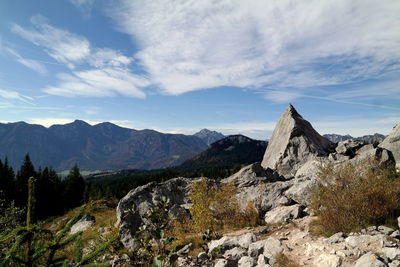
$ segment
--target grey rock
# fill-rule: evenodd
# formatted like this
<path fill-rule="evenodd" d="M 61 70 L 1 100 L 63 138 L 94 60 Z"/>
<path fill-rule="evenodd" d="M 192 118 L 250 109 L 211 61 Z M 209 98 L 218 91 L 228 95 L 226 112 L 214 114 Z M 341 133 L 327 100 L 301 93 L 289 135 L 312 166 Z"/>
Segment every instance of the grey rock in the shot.
<path fill-rule="evenodd" d="M 224 258 L 225 258 L 231 261 L 236 261 L 236 262 L 240 259 L 247 254 L 247 251 L 244 249 L 240 247 L 235 247 L 233 248 L 228 250 L 223 254 Z"/>
<path fill-rule="evenodd" d="M 221 254 L 230 249 L 235 247 L 239 247 L 247 249 L 251 243 L 255 242 L 256 238 L 254 234 L 252 233 L 248 233 L 240 236 L 225 236 L 217 240 L 214 240 L 208 243 L 208 248 L 210 252 L 213 252 L 216 248 Z"/>
<path fill-rule="evenodd" d="M 323 253 L 316 257 L 313 262 L 315 266 L 334 267 L 338 267 L 341 265 L 342 261 L 342 260 L 339 256 L 325 253 Z"/>
<path fill-rule="evenodd" d="M 397 124 L 393 129 L 391 133 L 379 144 L 379 147 L 385 148 L 385 149 L 389 150 L 392 154 L 396 163 L 396 168 L 400 170 L 400 124 Z"/>
<path fill-rule="evenodd" d="M 300 217 L 302 212 L 302 208 L 300 205 L 296 204 L 295 205 L 278 207 L 272 210 L 267 212 L 265 215 L 265 222 L 270 224 L 275 223 L 280 223 L 287 222 L 290 220 L 296 219 Z"/>
<path fill-rule="evenodd" d="M 83 215 L 81 219 L 76 222 L 71 228 L 69 234 L 71 235 L 77 233 L 81 231 L 84 231 L 91 227 L 91 226 L 95 224 L 95 217 L 91 215 Z"/>
<path fill-rule="evenodd" d="M 238 267 L 251 267 L 255 266 L 255 261 L 252 257 L 246 256 L 242 257 L 238 262 Z"/>
<path fill-rule="evenodd" d="M 400 260 L 400 249 L 396 247 L 386 247 L 382 249 L 382 253 L 391 261 L 396 260 Z"/>
<path fill-rule="evenodd" d="M 117 209 L 117 224 L 119 228 L 122 243 L 127 249 L 132 251 L 137 247 L 133 240 L 133 235 L 141 224 L 145 222 L 144 215 L 161 200 L 162 197 L 166 197 L 170 200 L 172 213 L 170 215 L 172 217 L 183 213 L 183 207 L 189 203 L 188 194 L 194 179 L 179 178 L 175 178 L 159 184 L 153 182 L 130 191 L 125 197 L 120 200 Z"/>
<path fill-rule="evenodd" d="M 214 265 L 214 267 L 227 267 L 228 265 L 228 261 L 225 259 L 217 259 Z"/>
<path fill-rule="evenodd" d="M 378 247 L 383 247 L 385 243 L 386 239 L 385 241 L 384 235 L 373 235 L 375 236 L 367 235 L 359 235 L 357 236 L 350 236 L 345 239 L 346 246 L 350 248 L 356 248 L 358 249 L 367 247 L 371 245 L 374 245 Z"/>
<path fill-rule="evenodd" d="M 396 267 L 400 266 L 400 261 L 398 260 L 396 260 L 391 262 L 387 265 L 390 267 Z"/>
<path fill-rule="evenodd" d="M 398 239 L 400 239 L 400 231 L 398 230 L 395 231 L 389 235 L 392 237 Z"/>
<path fill-rule="evenodd" d="M 277 173 L 274 172 L 270 169 L 264 169 L 258 161 L 257 163 L 251 164 L 242 168 L 236 173 L 227 178 L 224 179 L 220 182 L 225 183 L 233 184 L 239 188 L 252 186 L 267 182 L 272 182 L 280 180 L 280 178 Z"/>
<path fill-rule="evenodd" d="M 357 162 L 361 160 L 369 159 L 373 159 L 377 161 L 380 166 L 386 167 L 390 165 L 395 163 L 395 160 L 391 152 L 384 148 L 378 147 L 367 150 L 358 151 L 356 156 L 350 161 L 355 162 Z"/>
<path fill-rule="evenodd" d="M 394 229 L 384 226 L 379 226 L 378 229 L 378 231 L 384 234 L 389 235 L 393 233 L 394 231 Z"/>
<path fill-rule="evenodd" d="M 366 254 L 365 254 L 359 258 L 356 262 L 354 266 L 357 267 L 386 267 L 387 265 L 383 262 L 374 254 L 370 252 Z"/>
<path fill-rule="evenodd" d="M 331 236 L 327 239 L 326 240 L 327 242 L 331 244 L 336 243 L 343 242 L 344 240 L 344 234 L 341 232 L 337 232 L 339 233 L 336 233 Z"/>
<path fill-rule="evenodd" d="M 397 219 L 399 228 L 400 228 L 400 215 Z"/>
<path fill-rule="evenodd" d="M 259 255 L 258 258 L 257 263 L 257 267 L 270 267 L 270 265 L 268 263 L 268 258 L 263 255 Z"/>
<path fill-rule="evenodd" d="M 283 250 L 283 249 L 281 241 L 278 239 L 273 237 L 269 237 L 265 242 L 263 255 L 267 257 L 269 259 L 269 263 L 272 265 L 274 265 L 276 256 L 284 251 Z"/>
<path fill-rule="evenodd" d="M 256 242 L 250 244 L 248 250 L 248 255 L 252 257 L 257 257 L 261 254 L 263 253 L 264 248 L 265 244 L 265 240 L 260 240 Z"/>
<path fill-rule="evenodd" d="M 293 177 L 301 166 L 308 161 L 314 159 L 319 156 L 323 156 L 327 157 L 333 150 L 334 144 L 327 139 L 323 137 L 316 132 L 308 121 L 304 120 L 300 114 L 295 109 L 291 104 L 283 114 L 277 124 L 269 141 L 261 166 L 267 169 L 268 168 L 275 170 L 281 175 L 287 177 Z"/>
<path fill-rule="evenodd" d="M 335 150 L 336 150 L 337 153 L 343 155 L 348 156 L 351 158 L 355 156 L 357 150 L 366 144 L 366 142 L 360 140 L 356 140 L 350 139 L 348 140 L 347 140 L 339 142 Z"/>

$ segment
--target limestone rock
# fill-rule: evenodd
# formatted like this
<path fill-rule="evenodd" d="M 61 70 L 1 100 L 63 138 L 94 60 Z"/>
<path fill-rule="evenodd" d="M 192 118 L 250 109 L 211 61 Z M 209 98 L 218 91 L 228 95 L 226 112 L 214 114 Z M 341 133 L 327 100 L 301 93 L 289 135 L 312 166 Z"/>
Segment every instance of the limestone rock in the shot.
<path fill-rule="evenodd" d="M 333 153 L 333 143 L 323 137 L 316 132 L 308 121 L 304 120 L 300 114 L 295 109 L 291 104 L 283 114 L 277 124 L 274 130 L 265 153 L 261 166 L 267 169 L 268 168 L 275 170 L 281 175 L 287 177 L 294 176 L 299 168 L 308 161 L 316 158 L 319 156 L 327 157 L 331 151 Z"/>
<path fill-rule="evenodd" d="M 361 140 L 356 140 L 350 139 L 348 140 L 347 140 L 339 142 L 335 150 L 336 150 L 337 153 L 343 155 L 348 156 L 352 159 L 355 155 L 357 150 L 366 144 L 367 143 Z"/>
<path fill-rule="evenodd" d="M 228 261 L 225 259 L 218 259 L 215 263 L 214 267 L 227 267 L 228 265 Z"/>
<path fill-rule="evenodd" d="M 245 256 L 241 258 L 238 262 L 238 267 L 251 267 L 255 266 L 255 262 L 253 258 L 248 256 Z"/>
<path fill-rule="evenodd" d="M 363 149 L 359 151 L 357 151 L 356 156 L 350 161 L 355 162 L 366 159 L 373 159 L 377 161 L 379 165 L 384 166 L 388 166 L 391 164 L 395 163 L 395 160 L 391 152 L 384 148 L 378 147 L 370 149 Z"/>
<path fill-rule="evenodd" d="M 248 255 L 252 257 L 257 257 L 261 254 L 263 253 L 264 248 L 265 244 L 265 240 L 260 240 L 256 242 L 250 244 L 248 250 Z"/>
<path fill-rule="evenodd" d="M 81 231 L 85 231 L 86 230 L 94 224 L 95 224 L 95 217 L 91 215 L 84 215 L 81 219 L 76 222 L 71 228 L 69 234 L 71 235 L 77 233 Z"/>
<path fill-rule="evenodd" d="M 239 188 L 252 186 L 267 182 L 272 182 L 276 181 L 280 179 L 280 177 L 270 169 L 264 169 L 259 162 L 244 167 L 234 174 L 229 177 L 222 180 L 222 183 L 227 183 L 235 185 Z"/>
<path fill-rule="evenodd" d="M 357 267 L 386 267 L 387 265 L 383 262 L 374 254 L 369 252 L 370 253 L 365 254 L 359 258 L 356 262 L 354 266 Z"/>
<path fill-rule="evenodd" d="M 253 233 L 248 233 L 240 236 L 224 236 L 218 240 L 214 240 L 208 243 L 208 248 L 210 252 L 211 252 L 218 248 L 219 253 L 223 253 L 226 251 L 235 247 L 241 247 L 247 249 L 248 249 L 249 245 L 257 240 Z"/>
<path fill-rule="evenodd" d="M 391 151 L 396 163 L 396 168 L 400 169 L 400 124 L 399 124 L 394 127 L 392 131 L 379 145 L 379 146 L 388 150 Z"/>
<path fill-rule="evenodd" d="M 317 257 L 314 260 L 314 264 L 315 266 L 334 267 L 339 267 L 341 264 L 342 260 L 339 256 L 325 253 L 321 254 Z"/>
<path fill-rule="evenodd" d="M 273 237 L 269 237 L 265 242 L 263 255 L 266 256 L 269 260 L 269 262 L 272 266 L 275 261 L 276 256 L 284 251 L 283 250 L 283 249 L 281 241 L 278 239 Z"/>
<path fill-rule="evenodd" d="M 300 205 L 296 204 L 295 205 L 278 207 L 272 210 L 267 212 L 265 215 L 265 222 L 270 224 L 287 222 L 290 220 L 295 219 L 300 217 L 302 212 L 302 208 Z"/>
<path fill-rule="evenodd" d="M 391 261 L 396 260 L 400 260 L 400 249 L 395 247 L 386 247 L 382 249 L 382 253 Z"/>
<path fill-rule="evenodd" d="M 259 255 L 258 258 L 257 263 L 257 267 L 270 267 L 270 265 L 268 263 L 268 258 L 263 255 Z"/>
<path fill-rule="evenodd" d="M 136 232 L 138 228 L 144 221 L 143 216 L 153 207 L 159 202 L 162 197 L 165 197 L 169 199 L 171 204 L 171 217 L 173 217 L 177 214 L 185 214 L 184 206 L 189 204 L 188 194 L 191 188 L 193 181 L 192 179 L 180 178 L 175 178 L 159 184 L 153 182 L 143 186 L 138 187 L 131 191 L 123 198 L 120 201 L 117 208 L 117 224 L 119 227 L 121 237 L 121 241 L 126 248 L 133 251 L 135 247 L 132 236 Z"/>
<path fill-rule="evenodd" d="M 231 249 L 226 251 L 225 252 L 223 256 L 227 259 L 233 261 L 239 261 L 242 257 L 246 255 L 246 250 L 240 247 L 235 247 Z"/>

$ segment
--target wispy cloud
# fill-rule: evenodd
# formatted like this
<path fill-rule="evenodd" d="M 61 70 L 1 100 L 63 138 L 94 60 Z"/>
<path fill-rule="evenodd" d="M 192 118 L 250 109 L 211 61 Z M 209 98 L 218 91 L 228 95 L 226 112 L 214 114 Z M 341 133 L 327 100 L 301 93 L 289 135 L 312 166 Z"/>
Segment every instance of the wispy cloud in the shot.
<path fill-rule="evenodd" d="M 56 28 L 48 24 L 46 18 L 38 15 L 31 18 L 31 22 L 35 28 L 31 29 L 26 29 L 16 24 L 12 26 L 11 30 L 15 33 L 28 40 L 38 46 L 45 48 L 47 53 L 57 61 L 67 64 L 70 68 L 74 68 L 74 63 L 79 63 L 90 55 L 90 44 L 88 40 L 83 37 L 62 29 Z"/>
<path fill-rule="evenodd" d="M 70 0 L 70 2 L 80 10 L 85 17 L 90 17 L 94 2 L 96 1 L 94 0 Z"/>
<path fill-rule="evenodd" d="M 48 54 L 59 62 L 67 65 L 70 69 L 70 73 L 61 73 L 57 75 L 59 81 L 58 84 L 45 87 L 43 91 L 49 94 L 70 97 L 77 97 L 81 96 L 94 97 L 108 97 L 118 95 L 140 98 L 145 98 L 146 95 L 141 88 L 151 85 L 146 77 L 142 75 L 137 75 L 130 70 L 129 65 L 133 62 L 133 58 L 124 55 L 119 51 L 108 48 L 99 48 L 93 47 L 88 40 L 84 37 L 50 25 L 44 17 L 40 16 L 35 16 L 30 20 L 36 29 L 25 29 L 18 25 L 13 25 L 12 30 L 16 33 L 35 44 L 44 48 Z"/>
<path fill-rule="evenodd" d="M 284 90 L 292 88 L 300 88 L 343 84 L 379 76 L 383 73 L 400 69 L 400 4 L 397 0 L 313 1 L 295 1 L 291 0 L 269 1 L 252 0 L 246 1 L 235 0 L 229 1 L 169 1 L 165 0 L 141 1 L 119 0 L 110 15 L 117 21 L 120 30 L 130 35 L 138 44 L 140 49 L 136 56 L 151 78 L 166 94 L 180 94 L 190 91 L 221 86 L 231 86 L 255 88 L 273 88 L 284 91 L 280 96 L 277 92 L 268 95 L 273 100 L 282 101 L 282 94 L 292 98 L 297 96 Z"/>
<path fill-rule="evenodd" d="M 0 98 L 6 99 L 9 100 L 15 100 L 30 104 L 32 103 L 33 99 L 32 97 L 27 96 L 15 91 L 5 90 L 0 89 Z"/>
<path fill-rule="evenodd" d="M 44 118 L 31 118 L 27 120 L 28 123 L 37 124 L 47 127 L 49 127 L 53 125 L 58 125 L 67 124 L 72 122 L 76 120 L 76 119 L 71 118 L 59 117 L 46 117 Z M 119 126 L 122 127 L 128 128 L 132 128 L 133 122 L 128 120 L 111 120 L 110 122 Z M 86 122 L 91 125 L 95 125 L 103 122 L 105 121 L 93 120 L 83 120 Z"/>
<path fill-rule="evenodd" d="M 24 58 L 17 52 L 16 51 L 12 49 L 7 47 L 3 47 L 3 49 L 15 57 L 17 62 L 37 72 L 42 75 L 46 75 L 48 72 L 45 66 L 41 63 L 35 60 Z"/>
<path fill-rule="evenodd" d="M 61 74 L 57 76 L 61 82 L 56 86 L 50 86 L 45 88 L 43 91 L 49 94 L 71 97 L 81 96 L 104 97 L 114 96 L 114 95 L 118 94 L 130 97 L 145 98 L 146 96 L 144 92 L 139 88 L 149 85 L 148 81 L 144 78 L 135 75 L 124 69 L 102 68 L 89 70 L 73 72 L 73 74 Z"/>

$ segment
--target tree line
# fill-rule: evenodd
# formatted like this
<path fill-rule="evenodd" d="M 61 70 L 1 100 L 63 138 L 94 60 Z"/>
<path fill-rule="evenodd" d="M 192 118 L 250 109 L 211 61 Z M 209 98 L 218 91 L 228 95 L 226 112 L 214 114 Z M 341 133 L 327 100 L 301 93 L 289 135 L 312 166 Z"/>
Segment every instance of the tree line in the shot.
<path fill-rule="evenodd" d="M 85 197 L 88 198 L 87 186 L 77 166 L 72 168 L 67 176 L 63 179 L 52 169 L 47 167 L 35 169 L 30 159 L 29 155 L 26 155 L 20 169 L 15 172 L 8 162 L 7 157 L 4 161 L 0 160 L 0 198 L 5 200 L 5 203 L 12 204 L 21 208 L 26 207 L 28 195 L 28 181 L 30 177 L 36 177 L 36 194 L 35 192 L 36 203 L 35 212 L 37 219 L 43 219 L 50 216 L 54 216 L 62 214 L 72 208 L 79 206 L 85 202 Z"/>

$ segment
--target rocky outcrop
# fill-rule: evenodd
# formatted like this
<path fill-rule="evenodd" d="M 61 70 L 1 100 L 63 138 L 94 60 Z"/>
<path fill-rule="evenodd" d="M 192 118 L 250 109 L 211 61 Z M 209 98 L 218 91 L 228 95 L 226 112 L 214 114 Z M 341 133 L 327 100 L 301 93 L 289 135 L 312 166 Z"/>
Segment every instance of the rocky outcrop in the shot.
<path fill-rule="evenodd" d="M 120 230 L 121 241 L 127 249 L 133 250 L 135 249 L 135 245 L 133 241 L 133 236 L 139 227 L 144 221 L 144 215 L 152 208 L 156 206 L 156 204 L 160 202 L 162 197 L 169 198 L 171 206 L 170 211 L 170 216 L 183 216 L 187 213 L 187 209 L 190 205 L 188 198 L 188 194 L 191 188 L 193 180 L 185 178 L 175 178 L 159 184 L 153 182 L 130 191 L 125 197 L 120 200 L 117 209 L 117 224 Z"/>
<path fill-rule="evenodd" d="M 69 234 L 72 235 L 79 232 L 84 231 L 91 227 L 91 226 L 95 224 L 96 221 L 94 216 L 90 215 L 85 215 L 75 223 L 71 228 Z"/>
<path fill-rule="evenodd" d="M 327 157 L 329 153 L 333 152 L 334 144 L 317 133 L 310 123 L 302 118 L 302 117 L 291 104 L 283 114 L 277 124 L 274 130 L 265 153 L 261 166 L 265 168 L 269 168 L 275 170 L 281 175 L 288 177 L 293 177 L 301 166 L 308 161 L 321 156 Z"/>
<path fill-rule="evenodd" d="M 385 148 L 391 152 L 395 160 L 397 169 L 400 169 L 400 124 L 399 124 L 394 127 L 392 131 L 379 145 L 379 147 Z"/>

